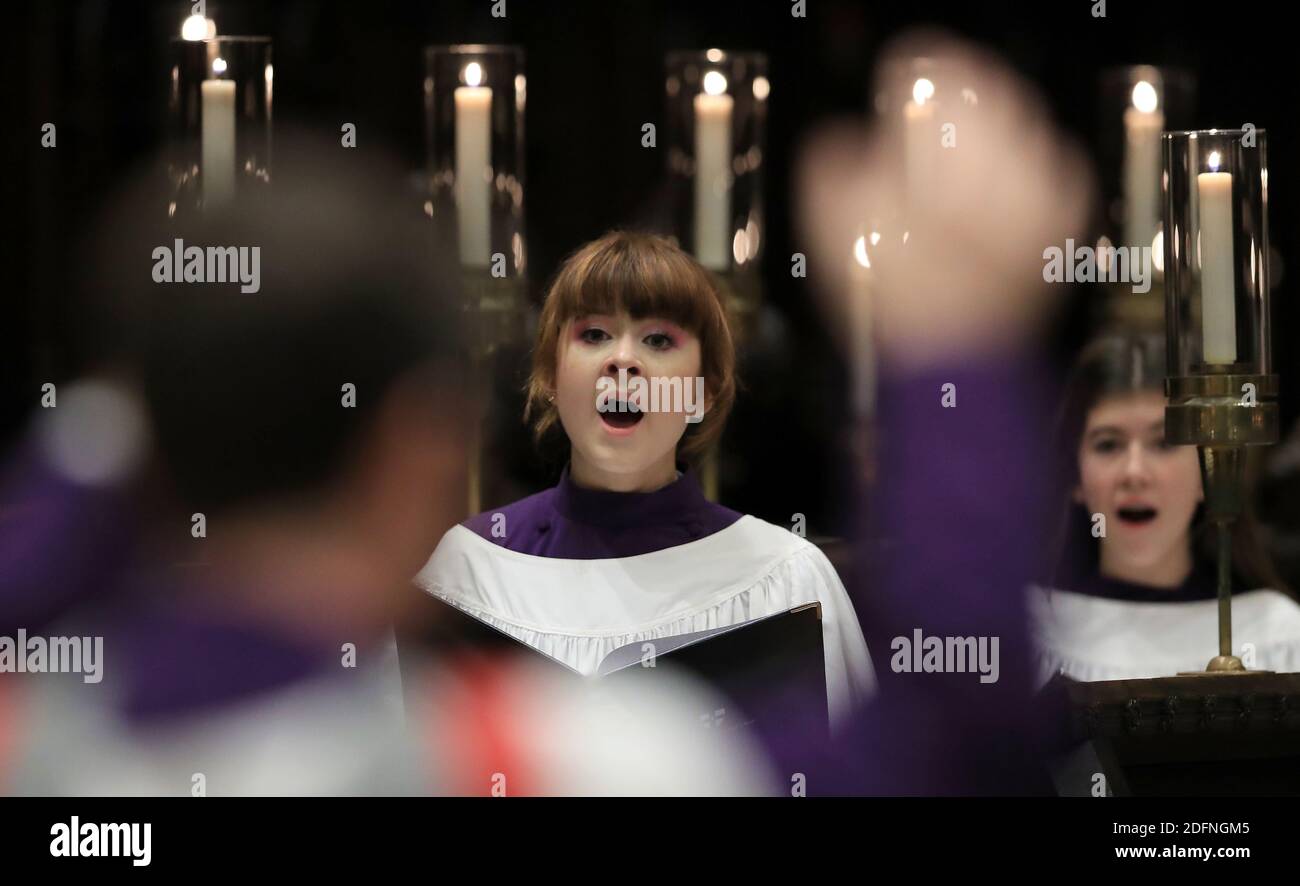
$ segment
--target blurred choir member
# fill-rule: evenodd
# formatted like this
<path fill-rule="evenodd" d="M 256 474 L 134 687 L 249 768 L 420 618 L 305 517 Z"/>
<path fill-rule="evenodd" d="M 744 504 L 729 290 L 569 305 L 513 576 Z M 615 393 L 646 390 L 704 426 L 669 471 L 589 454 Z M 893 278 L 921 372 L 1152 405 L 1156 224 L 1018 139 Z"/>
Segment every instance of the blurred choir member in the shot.
<path fill-rule="evenodd" d="M 402 687 L 391 627 L 405 625 L 420 599 L 409 584 L 435 538 L 455 520 L 464 460 L 464 409 L 455 308 L 435 236 L 411 205 L 401 173 L 372 158 L 286 132 L 278 136 L 275 186 L 231 215 L 170 223 L 144 187 L 128 188 L 100 232 L 97 283 L 108 298 L 103 329 L 122 334 L 115 353 L 121 377 L 138 380 L 155 455 L 149 489 L 128 505 L 144 512 L 146 537 L 114 595 L 68 600 L 36 577 L 56 573 L 65 540 L 47 537 L 30 558 L 29 584 L 5 583 L 8 625 L 40 627 L 52 636 L 103 638 L 97 674 L 6 674 L 0 697 L 0 786 L 24 794 L 288 794 L 755 793 L 770 790 L 764 760 L 743 738 L 708 733 L 688 718 L 714 701 L 700 689 L 667 678 L 639 693 L 617 695 L 568 684 L 498 657 L 413 659 Z M 155 250 L 182 239 L 188 246 L 258 247 L 261 279 L 256 292 L 241 292 L 239 283 L 158 284 L 152 277 Z M 85 457 L 105 448 L 92 421 L 65 430 L 61 450 Z M 121 396 L 110 404 L 118 419 L 130 417 Z"/>
<path fill-rule="evenodd" d="M 453 302 L 437 275 L 427 228 L 401 216 L 400 178 L 363 160 L 330 160 L 330 150 L 285 136 L 276 144 L 283 161 L 275 186 L 231 213 L 189 222 L 167 219 L 143 186 L 129 188 L 102 229 L 98 265 L 111 326 L 122 333 L 118 355 L 140 386 L 156 451 L 154 482 L 145 501 L 147 539 L 116 597 L 67 612 L 50 632 L 103 638 L 102 680 L 87 683 L 79 674 L 28 674 L 12 724 L 9 788 L 26 794 L 314 794 L 424 792 L 434 784 L 428 762 L 406 733 L 391 624 L 400 619 L 427 537 L 450 523 L 460 459 Z M 179 248 L 178 239 L 188 247 L 258 249 L 260 281 L 252 293 L 236 282 L 157 283 L 154 273 L 158 248 Z M 65 444 L 87 453 L 100 443 L 89 435 Z"/>
<path fill-rule="evenodd" d="M 1059 135 L 1034 91 L 994 56 L 937 34 L 914 34 L 893 43 L 881 58 L 882 81 L 903 59 L 931 59 L 939 91 L 963 98 L 945 105 L 942 119 L 956 139 L 936 151 L 925 177 L 905 177 L 906 116 L 880 117 L 866 134 L 844 124 L 814 137 L 801 159 L 797 196 L 810 251 L 810 278 L 816 274 L 829 316 L 844 322 L 853 242 L 867 215 L 880 219 L 885 234 L 873 258 L 870 311 L 880 358 L 876 485 L 864 499 L 859 551 L 870 579 L 855 588 L 854 600 L 877 658 L 881 694 L 828 752 L 789 746 L 776 765 L 808 772 L 808 792 L 910 794 L 1013 794 L 1051 791 L 1045 760 L 1063 748 L 1034 701 L 1033 660 L 1023 594 L 1042 550 L 1048 468 L 1038 441 L 1048 398 L 1034 332 L 1053 302 L 1038 259 L 1044 248 L 1080 231 L 1087 212 L 1091 180 L 1080 152 Z M 917 668 L 912 643 L 920 639 L 997 641 L 996 674 L 972 667 Z"/>

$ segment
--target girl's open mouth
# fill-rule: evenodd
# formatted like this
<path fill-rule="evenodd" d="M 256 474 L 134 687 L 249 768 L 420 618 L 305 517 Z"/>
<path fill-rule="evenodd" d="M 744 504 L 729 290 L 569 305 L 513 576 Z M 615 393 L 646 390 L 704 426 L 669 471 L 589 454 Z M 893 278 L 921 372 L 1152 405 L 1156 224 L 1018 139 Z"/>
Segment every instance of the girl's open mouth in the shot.
<path fill-rule="evenodd" d="M 610 401 L 605 411 L 598 411 L 602 421 L 607 427 L 616 430 L 630 430 L 642 420 L 644 414 L 632 404 L 625 401 Z"/>
<path fill-rule="evenodd" d="M 1153 521 L 1157 515 L 1157 509 L 1146 506 L 1127 506 L 1118 509 L 1117 515 L 1126 525 L 1137 526 L 1145 525 Z"/>

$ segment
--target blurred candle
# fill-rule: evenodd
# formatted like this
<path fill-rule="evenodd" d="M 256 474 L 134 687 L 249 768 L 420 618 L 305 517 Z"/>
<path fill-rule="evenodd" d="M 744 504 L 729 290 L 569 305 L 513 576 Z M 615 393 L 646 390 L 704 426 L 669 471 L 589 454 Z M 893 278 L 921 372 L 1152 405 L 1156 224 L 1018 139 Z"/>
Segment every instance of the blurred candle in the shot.
<path fill-rule="evenodd" d="M 482 68 L 477 62 L 471 62 L 465 67 L 464 80 L 467 85 L 454 89 L 455 118 L 455 157 L 458 224 L 461 263 L 468 266 L 485 267 L 489 264 L 490 237 L 491 123 L 492 88 L 477 85 L 482 81 Z"/>
<path fill-rule="evenodd" d="M 235 151 L 235 110 L 236 84 L 233 80 L 208 79 L 201 82 L 201 153 L 204 209 L 214 209 L 229 204 L 234 197 L 236 164 Z"/>
<path fill-rule="evenodd" d="M 914 191 L 929 178 L 931 171 L 931 159 L 937 147 L 937 132 L 935 128 L 932 98 L 934 94 L 934 85 L 928 78 L 919 78 L 913 83 L 912 99 L 903 106 L 904 124 L 903 136 L 904 184 L 909 192 Z"/>
<path fill-rule="evenodd" d="M 1125 147 L 1123 174 L 1125 205 L 1125 246 L 1150 246 L 1155 236 L 1158 218 L 1157 203 L 1160 190 L 1159 179 L 1161 170 L 1160 153 L 1160 135 L 1164 125 L 1164 114 L 1157 109 L 1158 98 L 1155 88 L 1145 79 L 1136 84 L 1132 92 L 1132 104 L 1124 111 Z"/>
<path fill-rule="evenodd" d="M 698 261 L 707 268 L 720 271 L 728 269 L 732 241 L 730 204 L 731 190 L 731 130 L 734 99 L 725 93 L 727 86 L 726 78 L 718 71 L 709 71 L 703 78 L 704 92 L 694 97 L 696 179 L 695 184 L 695 254 Z"/>
<path fill-rule="evenodd" d="M 849 264 L 849 300 L 847 319 L 850 325 L 850 335 L 852 378 L 852 400 L 855 417 L 861 419 L 870 417 L 875 411 L 876 369 L 875 349 L 872 322 L 872 270 L 869 254 L 869 244 L 872 248 L 880 239 L 878 233 L 872 232 L 869 239 L 865 234 L 857 238 L 853 247 L 853 259 Z"/>
<path fill-rule="evenodd" d="M 1211 172 L 1199 173 L 1197 177 L 1200 217 L 1201 296 L 1203 355 L 1207 364 L 1231 364 L 1237 360 L 1234 285 L 1232 190 L 1232 177 L 1230 173 L 1216 171 L 1220 165 L 1220 154 L 1214 150 L 1207 158 Z"/>

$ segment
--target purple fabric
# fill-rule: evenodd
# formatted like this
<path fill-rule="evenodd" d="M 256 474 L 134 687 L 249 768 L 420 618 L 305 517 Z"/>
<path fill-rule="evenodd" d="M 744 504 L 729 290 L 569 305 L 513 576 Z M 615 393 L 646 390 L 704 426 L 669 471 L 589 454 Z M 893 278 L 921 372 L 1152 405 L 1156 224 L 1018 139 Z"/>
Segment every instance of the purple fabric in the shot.
<path fill-rule="evenodd" d="M 864 794 L 1018 794 L 1050 791 L 1042 760 L 1057 737 L 1054 717 L 1042 714 L 1052 702 L 1033 698 L 1033 660 L 1023 596 L 1045 541 L 1050 501 L 1043 418 L 1047 401 L 1041 368 L 1030 361 L 1011 361 L 952 367 L 912 375 L 884 374 L 880 388 L 878 484 L 867 515 L 875 529 L 859 528 L 859 556 L 878 549 L 859 572 L 867 577 L 851 590 L 873 657 L 881 692 L 832 747 L 806 747 L 774 735 L 768 742 L 781 769 L 808 774 L 809 793 Z M 982 684 L 977 673 L 895 673 L 891 667 L 894 637 L 911 637 L 918 627 L 926 637 L 999 637 L 999 680 Z M 942 385 L 956 384 L 957 406 L 942 406 Z M 875 547 L 868 539 L 882 534 L 888 543 Z"/>
<path fill-rule="evenodd" d="M 22 442 L 0 478 L 0 633 L 12 634 L 19 626 L 33 632 L 58 619 L 80 603 L 107 598 L 130 554 L 135 532 L 135 514 L 132 502 L 122 489 L 92 487 L 74 483 L 55 470 L 43 456 L 34 434 Z"/>
<path fill-rule="evenodd" d="M 205 713 L 229 704 L 243 702 L 308 678 L 331 675 L 346 677 L 380 666 L 381 650 L 377 644 L 366 644 L 353 632 L 340 631 L 337 637 L 294 632 L 285 626 L 266 622 L 230 608 L 220 599 L 220 583 L 213 577 L 184 576 L 177 569 L 132 582 L 133 598 L 123 603 L 104 626 L 106 679 L 120 694 L 122 714 L 135 726 L 145 726 L 173 718 Z M 357 648 L 357 669 L 342 668 L 342 643 L 353 642 Z"/>
<path fill-rule="evenodd" d="M 505 506 L 472 517 L 463 524 L 483 538 L 514 551 L 543 557 L 585 560 L 633 556 L 681 545 L 714 534 L 736 522 L 742 515 L 705 499 L 693 471 L 688 471 L 668 486 L 651 493 L 624 493 L 584 489 L 573 483 L 567 465 L 557 486 Z"/>
<path fill-rule="evenodd" d="M 1126 581 L 1101 575 L 1095 568 L 1079 576 L 1061 589 L 1096 597 L 1133 602 L 1154 603 L 1201 601 L 1217 598 L 1217 576 L 1203 564 L 1197 564 L 1184 582 L 1176 588 L 1158 588 Z M 1233 589 L 1235 594 L 1246 588 L 1245 583 L 1234 581 Z"/>

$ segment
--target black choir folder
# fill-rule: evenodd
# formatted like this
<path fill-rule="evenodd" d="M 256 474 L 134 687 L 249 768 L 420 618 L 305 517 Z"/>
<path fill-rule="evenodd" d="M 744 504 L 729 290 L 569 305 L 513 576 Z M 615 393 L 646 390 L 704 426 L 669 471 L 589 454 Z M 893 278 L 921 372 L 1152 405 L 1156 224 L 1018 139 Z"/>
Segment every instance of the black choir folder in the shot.
<path fill-rule="evenodd" d="M 577 678 L 625 681 L 650 680 L 661 668 L 686 674 L 717 692 L 728 704 L 697 713 L 701 723 L 717 728 L 756 727 L 768 735 L 804 727 L 812 735 L 828 735 L 829 727 L 820 603 L 811 603 L 730 626 L 631 643 L 614 650 L 603 659 L 594 677 L 586 678 L 571 667 L 523 643 L 461 609 L 429 596 L 438 605 L 434 643 L 443 648 L 514 654 L 534 654 Z M 653 655 L 654 668 L 644 664 Z"/>

